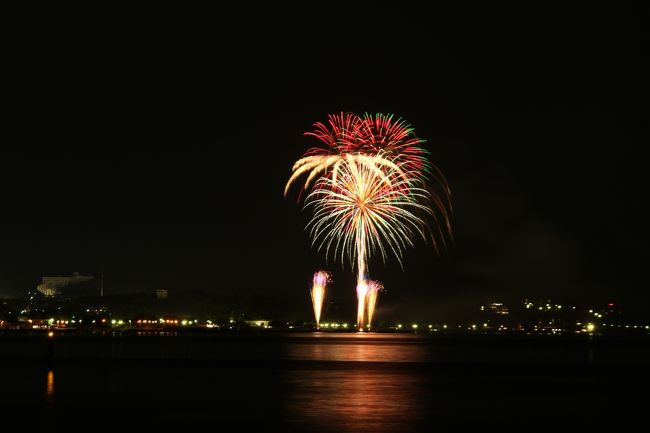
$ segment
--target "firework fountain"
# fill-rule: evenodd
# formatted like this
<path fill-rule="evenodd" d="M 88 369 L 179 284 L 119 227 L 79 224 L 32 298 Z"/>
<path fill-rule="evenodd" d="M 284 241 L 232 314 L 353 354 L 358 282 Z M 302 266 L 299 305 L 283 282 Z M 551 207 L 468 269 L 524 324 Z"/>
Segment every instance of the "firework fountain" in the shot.
<path fill-rule="evenodd" d="M 377 300 L 379 291 L 383 290 L 383 285 L 377 281 L 369 281 L 368 286 L 366 298 L 367 312 L 367 329 L 369 330 L 371 327 Z"/>
<path fill-rule="evenodd" d="M 418 236 L 424 237 L 425 233 L 423 229 L 425 221 L 419 213 L 425 214 L 431 211 L 428 207 L 420 203 L 419 199 L 426 198 L 426 190 L 415 186 L 416 180 L 410 178 L 399 166 L 394 169 L 378 170 L 374 167 L 359 162 L 353 157 L 347 157 L 344 164 L 339 165 L 335 176 L 319 178 L 305 200 L 307 206 L 313 207 L 313 216 L 308 225 L 309 231 L 315 245 L 320 250 L 325 250 L 327 255 L 337 256 L 343 261 L 347 255 L 351 262 L 351 266 L 357 270 L 357 294 L 358 298 L 357 323 L 359 329 L 365 329 L 366 303 L 369 286 L 367 275 L 367 265 L 370 252 L 377 251 L 385 261 L 392 251 L 400 263 L 404 249 L 408 246 L 413 246 L 414 239 Z"/>
<path fill-rule="evenodd" d="M 381 114 L 360 116 L 342 113 L 329 116 L 329 124 L 315 123 L 315 130 L 305 134 L 315 137 L 327 146 L 310 148 L 293 166 L 293 172 L 285 188 L 285 196 L 293 183 L 304 174 L 307 178 L 303 188 L 306 192 L 305 207 L 311 207 L 314 215 L 307 225 L 314 246 L 341 263 L 349 262 L 357 272 L 357 295 L 358 299 L 357 320 L 358 330 L 364 330 L 366 315 L 371 322 L 381 284 L 368 280 L 368 264 L 373 255 L 380 255 L 384 264 L 391 255 L 403 266 L 402 258 L 406 249 L 413 246 L 417 238 L 429 239 L 438 252 L 438 238 L 444 243 L 444 232 L 451 234 L 449 219 L 450 207 L 450 190 L 441 172 L 427 161 L 425 150 L 420 146 L 424 141 L 416 137 L 412 128 L 401 119 L 394 120 L 392 115 Z M 440 192 L 430 188 L 430 180 L 434 180 Z M 437 229 L 437 236 L 430 229 L 431 221 Z"/>
<path fill-rule="evenodd" d="M 313 279 L 313 284 L 311 290 L 311 295 L 315 319 L 317 329 L 320 329 L 320 320 L 322 309 L 326 288 L 327 283 L 331 281 L 329 272 L 323 271 L 319 271 L 314 274 Z"/>

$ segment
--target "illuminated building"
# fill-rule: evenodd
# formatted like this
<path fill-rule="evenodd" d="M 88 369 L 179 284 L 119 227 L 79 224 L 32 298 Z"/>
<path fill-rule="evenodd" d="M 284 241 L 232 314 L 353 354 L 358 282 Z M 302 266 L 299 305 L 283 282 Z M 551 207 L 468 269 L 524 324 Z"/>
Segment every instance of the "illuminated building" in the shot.
<path fill-rule="evenodd" d="M 156 298 L 159 299 L 167 299 L 168 297 L 168 289 L 160 288 L 158 289 L 156 289 Z"/>
<path fill-rule="evenodd" d="M 492 302 L 489 306 L 490 311 L 494 313 L 494 314 L 503 315 L 508 315 L 509 313 L 509 309 L 502 304 L 504 303 L 496 302 Z"/>
<path fill-rule="evenodd" d="M 62 288 L 72 284 L 76 284 L 93 280 L 94 276 L 87 276 L 81 275 L 77 272 L 75 272 L 70 276 L 58 276 L 42 277 L 42 282 L 37 286 L 37 290 L 44 295 L 48 297 L 51 297 L 59 295 Z"/>
<path fill-rule="evenodd" d="M 267 328 L 269 327 L 270 321 L 268 320 L 247 320 L 244 322 L 250 326 L 256 327 Z"/>

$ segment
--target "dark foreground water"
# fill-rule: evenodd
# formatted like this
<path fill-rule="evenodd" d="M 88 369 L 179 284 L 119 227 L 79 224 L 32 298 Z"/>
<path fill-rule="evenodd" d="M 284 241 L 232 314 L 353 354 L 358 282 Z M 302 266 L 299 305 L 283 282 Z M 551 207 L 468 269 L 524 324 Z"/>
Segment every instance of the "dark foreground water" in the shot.
<path fill-rule="evenodd" d="M 93 337 L 68 335 L 50 339 L 43 336 L 0 335 L 0 424 L 20 427 L 20 431 L 93 431 L 190 432 L 203 431 L 310 432 L 402 432 L 511 431 L 634 431 L 647 428 L 650 402 L 650 341 L 646 338 L 627 339 L 577 338 L 456 337 L 430 338 L 413 335 L 377 334 L 221 334 L 213 335 L 142 335 Z"/>

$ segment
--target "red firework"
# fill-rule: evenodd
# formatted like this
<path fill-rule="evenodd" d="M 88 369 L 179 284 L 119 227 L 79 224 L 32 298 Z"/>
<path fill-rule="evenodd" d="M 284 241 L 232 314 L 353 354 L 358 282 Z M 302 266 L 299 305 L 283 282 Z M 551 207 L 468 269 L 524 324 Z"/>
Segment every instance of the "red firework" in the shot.
<path fill-rule="evenodd" d="M 387 157 L 404 163 L 407 170 L 424 175 L 424 171 L 429 171 L 429 164 L 426 158 L 427 152 L 420 145 L 426 141 L 416 136 L 412 127 L 400 118 L 395 120 L 392 114 L 388 115 L 380 113 L 373 115 L 366 113 L 363 118 L 363 148 L 359 150 L 365 153 L 376 154 L 382 154 Z"/>
<path fill-rule="evenodd" d="M 428 172 L 438 178 L 437 173 L 432 173 L 432 168 L 426 159 L 427 151 L 420 146 L 426 141 L 416 136 L 412 127 L 401 118 L 395 119 L 393 115 L 379 113 L 372 115 L 367 113 L 362 117 L 352 113 L 342 113 L 329 115 L 327 124 L 319 122 L 314 124 L 315 129 L 304 134 L 313 137 L 324 143 L 326 147 L 313 147 L 306 152 L 304 156 L 359 154 L 384 157 L 396 162 L 404 163 L 404 168 L 414 174 L 425 177 Z"/>
<path fill-rule="evenodd" d="M 324 143 L 327 147 L 315 147 L 308 150 L 304 156 L 315 155 L 319 155 L 338 154 L 342 155 L 358 151 L 363 141 L 362 131 L 363 129 L 363 120 L 355 114 L 342 112 L 339 114 L 329 114 L 327 125 L 320 122 L 314 124 L 315 129 L 310 132 L 306 132 L 305 135 L 312 136 Z"/>
<path fill-rule="evenodd" d="M 308 175 L 303 191 L 319 176 L 329 179 L 351 155 L 357 158 L 361 164 L 368 164 L 375 169 L 386 170 L 394 170 L 397 166 L 401 176 L 407 177 L 426 185 L 429 191 L 428 198 L 436 209 L 440 210 L 440 216 L 433 212 L 432 216 L 444 243 L 443 226 L 451 234 L 449 220 L 451 208 L 451 192 L 445 177 L 437 167 L 429 162 L 427 156 L 429 152 L 422 147 L 424 140 L 416 136 L 413 127 L 401 118 L 397 118 L 392 114 L 377 113 L 373 114 L 365 113 L 362 117 L 352 113 L 329 114 L 327 123 L 320 122 L 314 123 L 314 129 L 304 135 L 316 137 L 323 145 L 310 148 L 294 165 L 293 174 L 285 187 L 285 196 L 293 181 L 304 175 Z M 409 183 L 401 183 L 399 188 L 410 189 Z M 367 156 L 372 159 L 364 160 Z"/>

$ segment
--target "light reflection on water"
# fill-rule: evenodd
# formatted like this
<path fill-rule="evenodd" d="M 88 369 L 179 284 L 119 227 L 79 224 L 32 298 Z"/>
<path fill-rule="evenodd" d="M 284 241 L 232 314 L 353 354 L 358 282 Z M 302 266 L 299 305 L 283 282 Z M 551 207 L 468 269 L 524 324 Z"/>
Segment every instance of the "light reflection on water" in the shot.
<path fill-rule="evenodd" d="M 48 402 L 53 400 L 54 394 L 54 371 L 50 369 L 47 374 L 46 383 L 46 392 L 47 400 Z"/>
<path fill-rule="evenodd" d="M 426 393 L 426 385 L 415 376 L 405 371 L 390 371 L 371 369 L 336 369 L 334 370 L 298 370 L 289 372 L 287 380 L 291 392 L 286 402 L 286 421 L 289 426 L 301 431 L 313 430 L 318 431 L 357 432 L 403 432 L 420 430 L 426 419 L 426 398 L 422 398 Z"/>
<path fill-rule="evenodd" d="M 290 430 L 305 431 L 370 432 L 379 433 L 421 431 L 425 429 L 429 388 L 428 381 L 408 368 L 397 363 L 408 361 L 425 361 L 427 352 L 421 347 L 397 342 L 371 335 L 359 334 L 354 343 L 348 337 L 346 342 L 331 342 L 325 337 L 321 341 L 290 345 L 287 349 L 288 358 L 315 361 L 355 361 L 342 368 L 337 364 L 317 363 L 310 368 L 287 371 L 285 377 L 288 387 L 288 397 L 286 403 L 286 421 Z M 396 363 L 394 368 L 384 365 L 379 368 L 371 362 Z"/>
<path fill-rule="evenodd" d="M 426 346 L 421 344 L 422 339 L 412 335 L 407 336 L 366 333 L 348 334 L 343 338 L 334 334 L 315 333 L 306 335 L 312 338 L 305 338 L 304 343 L 297 339 L 296 344 L 288 345 L 285 353 L 287 358 L 293 360 L 325 361 L 368 362 L 426 362 L 430 360 L 430 352 Z"/>
<path fill-rule="evenodd" d="M 650 380 L 645 366 L 650 355 L 646 345 L 617 342 L 597 345 L 567 341 L 427 339 L 417 335 L 351 334 L 327 334 L 317 333 L 280 336 L 271 338 L 180 338 L 105 340 L 69 340 L 68 346 L 60 345 L 54 369 L 45 369 L 46 360 L 29 362 L 6 361 L 0 369 L 0 381 L 7 392 L 0 394 L 0 404 L 7 413 L 26 413 L 34 423 L 86 432 L 88 420 L 105 419 L 105 414 L 113 412 L 125 415 L 104 421 L 119 431 L 127 418 L 144 431 L 178 431 L 192 424 L 216 422 L 219 426 L 235 423 L 244 431 L 345 432 L 407 433 L 417 431 L 463 431 L 469 426 L 501 425 L 506 420 L 494 415 L 508 413 L 507 422 L 530 430 L 530 408 L 544 408 L 544 422 L 536 421 L 539 427 L 566 425 L 579 427 L 573 431 L 583 431 L 600 423 L 599 414 L 610 411 L 610 419 L 638 422 L 644 415 L 645 396 Z M 88 362 L 78 354 L 104 354 L 126 357 Z M 626 410 L 612 410 L 623 402 Z M 111 350 L 119 342 L 119 351 Z"/>

